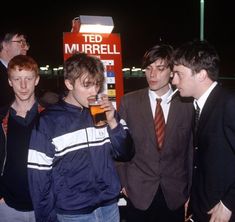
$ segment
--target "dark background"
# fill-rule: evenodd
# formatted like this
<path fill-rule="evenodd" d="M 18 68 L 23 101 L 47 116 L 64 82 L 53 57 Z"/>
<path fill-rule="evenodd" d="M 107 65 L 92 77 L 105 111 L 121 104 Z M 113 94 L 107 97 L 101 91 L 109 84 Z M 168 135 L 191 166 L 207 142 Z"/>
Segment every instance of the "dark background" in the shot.
<path fill-rule="evenodd" d="M 200 0 L 177 0 L 127 1 L 110 1 L 108 2 L 83 0 L 58 2 L 49 1 L 32 1 L 28 2 L 20 1 L 8 1 L 6 6 L 1 6 L 0 23 L 0 28 L 3 32 L 11 27 L 16 27 L 21 29 L 27 33 L 31 47 L 28 54 L 35 58 L 40 65 L 48 65 L 57 66 L 63 64 L 63 50 L 62 45 L 63 39 L 63 32 L 70 32 L 72 19 L 80 15 L 95 15 L 112 16 L 115 24 L 114 33 L 120 33 L 121 37 L 123 67 L 140 66 L 142 56 L 147 49 L 157 43 L 160 38 L 176 47 L 185 41 L 200 37 Z M 234 58 L 235 42 L 235 13 L 232 1 L 224 0 L 205 0 L 205 39 L 211 42 L 216 48 L 221 58 L 221 76 L 235 76 Z"/>

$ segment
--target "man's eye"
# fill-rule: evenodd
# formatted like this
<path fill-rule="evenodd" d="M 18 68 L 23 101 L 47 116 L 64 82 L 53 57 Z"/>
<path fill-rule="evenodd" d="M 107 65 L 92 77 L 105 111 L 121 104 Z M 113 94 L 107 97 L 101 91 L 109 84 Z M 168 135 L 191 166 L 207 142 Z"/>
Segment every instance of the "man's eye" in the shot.
<path fill-rule="evenodd" d="M 161 72 L 165 70 L 165 68 L 164 67 L 160 67 L 157 69 Z"/>
<path fill-rule="evenodd" d="M 91 87 L 93 84 L 94 86 L 94 84 L 90 82 L 86 82 L 85 84 L 84 82 L 84 87 L 87 88 Z"/>
<path fill-rule="evenodd" d="M 101 86 L 101 82 L 96 82 L 96 84 L 94 84 L 98 87 Z"/>
<path fill-rule="evenodd" d="M 88 83 L 84 83 L 84 87 L 86 88 L 90 86 L 89 85 Z"/>

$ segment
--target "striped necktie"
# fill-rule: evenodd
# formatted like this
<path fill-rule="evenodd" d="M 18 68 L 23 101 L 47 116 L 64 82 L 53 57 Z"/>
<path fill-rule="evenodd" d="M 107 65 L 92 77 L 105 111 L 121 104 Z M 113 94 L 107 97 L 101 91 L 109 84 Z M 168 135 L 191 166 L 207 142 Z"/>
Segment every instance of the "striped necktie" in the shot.
<path fill-rule="evenodd" d="M 155 121 L 154 119 L 155 126 L 156 136 L 159 150 L 160 149 L 161 149 L 163 144 L 165 131 L 165 122 L 162 108 L 160 104 L 162 100 L 163 99 L 158 98 L 157 100 L 156 98 L 157 103 L 155 113 Z"/>

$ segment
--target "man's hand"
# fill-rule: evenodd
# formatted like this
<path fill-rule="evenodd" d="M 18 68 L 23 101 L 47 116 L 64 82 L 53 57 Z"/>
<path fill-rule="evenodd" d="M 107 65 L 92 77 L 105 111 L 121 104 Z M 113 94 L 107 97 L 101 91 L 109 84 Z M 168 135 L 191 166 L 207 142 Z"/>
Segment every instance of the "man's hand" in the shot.
<path fill-rule="evenodd" d="M 189 200 L 191 199 L 188 199 L 185 204 L 184 206 L 185 212 L 185 222 L 190 221 L 192 221 L 190 219 L 192 218 L 192 214 L 190 213 L 188 208 L 189 204 Z"/>
<path fill-rule="evenodd" d="M 121 191 L 121 193 L 123 193 L 127 198 L 128 196 L 125 188 L 123 187 Z"/>
<path fill-rule="evenodd" d="M 115 109 L 112 103 L 109 99 L 107 95 L 103 94 L 102 94 L 101 98 L 103 99 L 100 101 L 101 108 L 103 108 L 106 114 L 107 122 L 112 130 L 114 128 L 117 126 L 117 122 L 114 116 L 115 110 Z"/>
<path fill-rule="evenodd" d="M 232 213 L 221 201 L 213 207 L 208 213 L 209 214 L 211 214 L 211 217 L 209 222 L 228 222 L 230 220 Z"/>

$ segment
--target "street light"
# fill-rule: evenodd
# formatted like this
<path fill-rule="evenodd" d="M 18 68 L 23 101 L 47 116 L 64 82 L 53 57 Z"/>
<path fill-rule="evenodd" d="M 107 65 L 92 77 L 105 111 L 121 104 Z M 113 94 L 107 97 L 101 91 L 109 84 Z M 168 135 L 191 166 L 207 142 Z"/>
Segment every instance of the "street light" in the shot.
<path fill-rule="evenodd" d="M 200 40 L 203 41 L 204 39 L 204 0 L 200 0 Z"/>
<path fill-rule="evenodd" d="M 72 21 L 72 28 L 71 32 L 88 33 L 101 33 L 110 34 L 112 31 L 114 27 L 114 25 L 112 17 L 108 16 L 94 16 L 80 15 L 79 17 L 75 17 Z"/>

